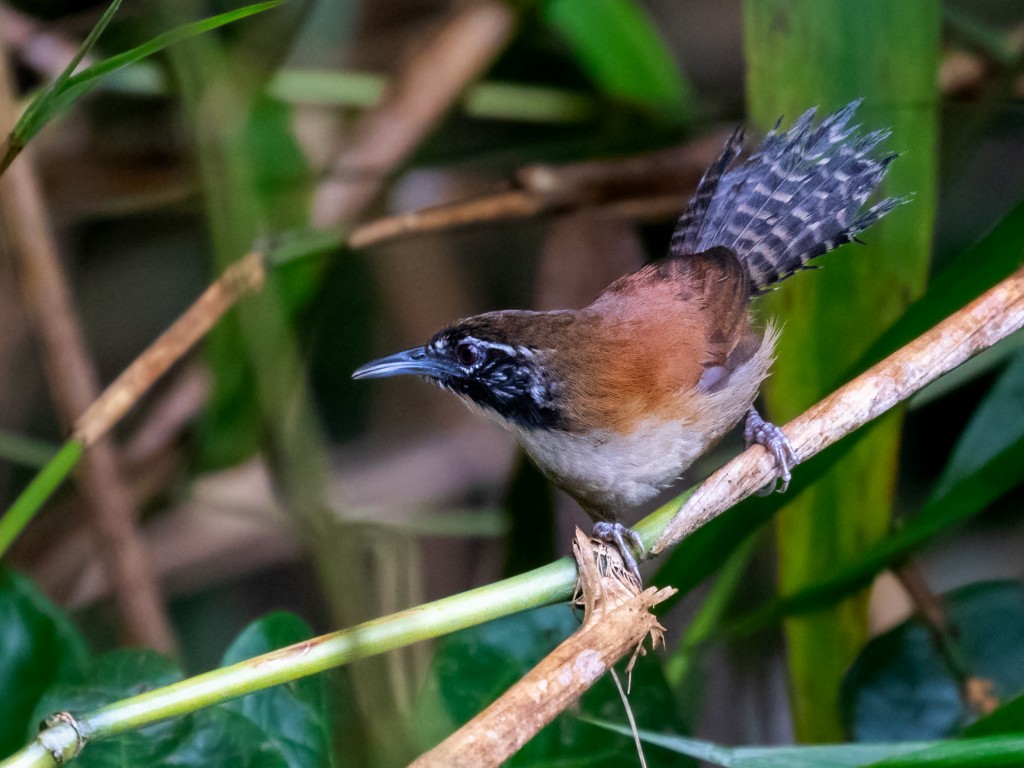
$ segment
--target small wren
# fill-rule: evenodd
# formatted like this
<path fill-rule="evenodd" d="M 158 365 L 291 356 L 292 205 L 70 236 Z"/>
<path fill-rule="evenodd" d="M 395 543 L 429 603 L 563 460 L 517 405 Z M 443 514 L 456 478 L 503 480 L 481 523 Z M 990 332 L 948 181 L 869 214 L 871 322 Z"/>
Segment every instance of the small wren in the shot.
<path fill-rule="evenodd" d="M 639 537 L 616 518 L 658 494 L 745 416 L 746 443 L 761 443 L 775 456 L 780 492 L 787 487 L 795 457 L 782 431 L 761 418 L 752 405 L 771 364 L 778 333 L 772 325 L 758 331 L 748 311 L 750 300 L 808 265 L 809 261 L 847 242 L 907 199 L 890 197 L 861 213 L 866 200 L 880 183 L 895 155 L 871 156 L 888 131 L 861 134 L 848 124 L 859 100 L 813 125 L 815 109 L 804 113 L 788 131 L 772 130 L 749 159 L 734 165 L 744 140 L 738 128 L 707 172 L 674 231 L 667 256 L 613 282 L 592 303 L 582 308 L 543 312 L 510 310 L 491 312 L 461 320 L 439 331 L 425 345 L 369 363 L 353 373 L 354 379 L 410 374 L 423 376 L 508 429 L 544 475 L 574 498 L 595 521 L 594 535 L 617 545 L 628 567 L 639 577 L 634 552 L 645 554 Z"/>

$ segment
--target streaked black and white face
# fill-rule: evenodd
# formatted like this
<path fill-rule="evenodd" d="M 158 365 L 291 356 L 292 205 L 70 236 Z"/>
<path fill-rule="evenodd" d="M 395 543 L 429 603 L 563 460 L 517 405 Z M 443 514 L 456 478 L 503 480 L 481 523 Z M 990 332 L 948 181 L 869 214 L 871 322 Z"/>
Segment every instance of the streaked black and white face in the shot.
<path fill-rule="evenodd" d="M 355 379 L 382 377 L 406 374 L 420 375 L 521 427 L 540 427 L 556 429 L 563 425 L 555 391 L 545 372 L 540 351 L 507 342 L 495 328 L 471 319 L 440 331 L 423 346 L 389 356 L 363 366 L 353 373 Z"/>

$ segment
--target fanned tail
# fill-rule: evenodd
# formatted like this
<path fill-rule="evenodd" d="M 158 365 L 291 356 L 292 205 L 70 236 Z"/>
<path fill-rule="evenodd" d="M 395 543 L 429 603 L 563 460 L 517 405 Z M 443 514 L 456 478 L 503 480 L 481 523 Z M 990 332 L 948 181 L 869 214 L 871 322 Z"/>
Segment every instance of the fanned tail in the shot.
<path fill-rule="evenodd" d="M 779 124 L 767 135 L 758 150 L 738 166 L 728 170 L 742 149 L 743 133 L 737 129 L 704 176 L 691 203 L 679 220 L 670 245 L 669 256 L 683 256 L 720 246 L 732 249 L 749 269 L 753 293 L 761 293 L 797 271 L 810 267 L 809 261 L 856 238 L 858 234 L 898 206 L 908 201 L 910 196 L 886 198 L 861 214 L 862 206 L 882 180 L 896 153 L 872 158 L 871 153 L 890 133 L 885 130 L 858 135 L 857 126 L 846 127 L 861 101 L 857 100 L 822 120 L 816 128 L 811 128 L 816 109 L 807 110 L 788 131 L 780 132 Z"/>

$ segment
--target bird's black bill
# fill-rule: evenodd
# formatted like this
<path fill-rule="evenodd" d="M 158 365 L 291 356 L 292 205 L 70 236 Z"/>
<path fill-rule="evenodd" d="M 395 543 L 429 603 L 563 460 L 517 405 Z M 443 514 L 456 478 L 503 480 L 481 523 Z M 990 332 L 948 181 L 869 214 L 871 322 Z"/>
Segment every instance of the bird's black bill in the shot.
<path fill-rule="evenodd" d="M 369 363 L 358 368 L 351 376 L 355 379 L 379 378 L 410 374 L 437 377 L 451 372 L 445 362 L 431 355 L 424 348 L 419 347 L 394 354 Z"/>

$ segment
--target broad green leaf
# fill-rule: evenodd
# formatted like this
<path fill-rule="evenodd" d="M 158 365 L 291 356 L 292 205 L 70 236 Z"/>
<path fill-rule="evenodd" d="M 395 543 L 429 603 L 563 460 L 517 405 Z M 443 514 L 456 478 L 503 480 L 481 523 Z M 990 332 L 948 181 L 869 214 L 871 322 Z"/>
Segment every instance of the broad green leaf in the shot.
<path fill-rule="evenodd" d="M 51 88 L 43 91 L 37 96 L 25 111 L 12 132 L 13 144 L 22 147 L 47 123 L 67 108 L 95 85 L 100 78 L 157 53 L 171 45 L 280 5 L 285 0 L 271 0 L 221 14 L 210 18 L 184 25 L 159 35 L 146 43 L 97 63 L 72 76 L 62 75 Z M 109 22 L 110 11 L 103 19 Z M 114 3 L 110 8 L 117 10 Z"/>
<path fill-rule="evenodd" d="M 843 710 L 852 735 L 859 741 L 887 741 L 942 738 L 957 733 L 971 717 L 962 704 L 957 683 L 944 656 L 939 651 L 927 628 L 916 619 L 910 619 L 892 630 L 869 641 L 849 672 L 842 688 Z M 1024 586 L 1010 582 L 992 582 L 971 585 L 948 594 L 944 600 L 953 631 L 950 639 L 959 674 L 991 681 L 994 696 L 1001 701 L 1024 692 L 1024 601 Z"/>
<path fill-rule="evenodd" d="M 322 675 L 294 681 L 252 694 L 225 704 L 223 708 L 249 721 L 283 758 L 289 768 L 335 765 L 332 751 L 331 722 L 325 681 Z M 227 651 L 222 662 L 222 667 L 312 638 L 312 632 L 298 617 L 287 613 L 274 613 L 262 618 L 246 628 Z"/>
<path fill-rule="evenodd" d="M 215 709 L 200 713 L 193 718 L 192 726 L 187 735 L 159 765 L 177 768 L 288 768 L 292 765 L 278 749 L 279 745 L 272 737 L 255 725 L 247 718 L 227 709 Z M 157 768 L 156 764 L 125 762 L 104 762 L 104 768 L 133 768 L 144 765 L 148 768 Z M 319 764 L 313 762 L 302 764 L 311 768 Z M 95 745 L 90 745 L 83 755 L 87 755 Z"/>
<path fill-rule="evenodd" d="M 40 593 L 29 579 L 9 569 L 0 569 L 0 756 L 5 756 L 23 745 L 27 734 L 32 733 L 38 724 L 33 715 L 40 697 L 54 683 L 71 681 L 81 675 L 87 662 L 88 654 L 84 641 L 65 616 Z"/>
<path fill-rule="evenodd" d="M 414 714 L 425 747 L 435 743 L 483 709 L 518 680 L 579 626 L 579 617 L 567 605 L 557 605 L 495 621 L 446 637 L 438 643 L 431 674 Z M 620 766 L 635 750 L 631 739 L 602 732 L 564 712 L 506 763 L 510 766 Z M 655 729 L 676 728 L 674 704 L 656 660 L 650 656 L 640 660 L 634 672 L 630 703 L 638 722 Z M 583 696 L 578 709 L 591 716 L 606 719 L 623 717 L 622 704 L 612 681 L 605 677 Z M 665 761 L 663 756 L 648 755 L 649 765 L 679 765 L 678 761 Z"/>
<path fill-rule="evenodd" d="M 688 86 L 672 57 L 640 5 L 633 0 L 543 0 L 543 19 L 567 42 L 583 68 L 603 92 L 612 98 L 647 108 L 656 116 L 670 123 L 682 123 L 691 115 L 693 99 Z"/>
<path fill-rule="evenodd" d="M 871 248 L 846 247 L 822 260 L 820 272 L 796 276 L 760 302 L 764 316 L 776 316 L 785 324 L 774 369 L 765 389 L 768 417 L 784 422 L 825 396 L 924 288 L 928 272 L 936 191 L 936 85 L 941 10 L 937 0 L 911 0 L 897 4 L 879 0 L 854 4 L 840 0 L 747 0 L 744 4 L 745 44 L 748 66 L 747 97 L 753 119 L 766 128 L 784 114 L 787 123 L 814 105 L 823 113 L 864 97 L 856 119 L 867 130 L 892 127 L 892 136 L 885 145 L 903 152 L 890 168 L 882 194 L 914 193 L 914 200 L 862 235 Z M 780 590 L 786 594 L 816 583 L 839 562 L 851 562 L 886 533 L 892 504 L 901 417 L 896 411 L 859 432 L 842 463 L 790 501 L 777 520 Z M 842 675 L 866 637 L 866 613 L 863 595 L 812 616 L 793 620 L 786 624 L 791 699 L 797 738 L 833 742 L 843 736 L 837 705 L 837 691 Z"/>
<path fill-rule="evenodd" d="M 115 701 L 179 681 L 183 676 L 172 662 L 155 652 L 146 650 L 118 650 L 96 657 L 83 680 L 73 684 L 59 684 L 48 691 L 37 705 L 33 719 L 36 724 L 56 712 L 67 711 L 78 716 Z M 132 731 L 110 740 L 91 743 L 74 762 L 83 768 L 106 768 L 160 765 L 186 738 L 192 725 L 187 717 L 158 723 L 136 731 Z"/>

